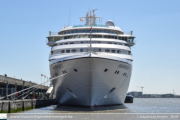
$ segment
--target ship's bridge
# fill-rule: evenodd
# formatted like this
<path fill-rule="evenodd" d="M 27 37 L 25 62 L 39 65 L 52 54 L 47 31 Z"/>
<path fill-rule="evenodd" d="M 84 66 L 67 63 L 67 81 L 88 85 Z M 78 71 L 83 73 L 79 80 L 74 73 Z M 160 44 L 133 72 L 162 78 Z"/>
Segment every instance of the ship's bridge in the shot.
<path fill-rule="evenodd" d="M 93 28 L 92 33 L 94 32 L 103 33 L 107 33 L 120 34 L 124 34 L 120 27 L 114 26 L 98 25 L 91 25 L 93 26 L 85 25 L 75 25 L 73 26 L 69 26 L 61 28 L 60 32 L 58 32 L 58 35 L 60 35 L 74 33 L 83 33 L 87 32 L 85 33 L 90 33 L 91 26 Z"/>

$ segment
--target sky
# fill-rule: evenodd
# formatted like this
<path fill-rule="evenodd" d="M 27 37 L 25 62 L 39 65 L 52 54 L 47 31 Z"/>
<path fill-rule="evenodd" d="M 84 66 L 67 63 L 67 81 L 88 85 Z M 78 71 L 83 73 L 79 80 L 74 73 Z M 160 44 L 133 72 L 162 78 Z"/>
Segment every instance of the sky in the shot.
<path fill-rule="evenodd" d="M 84 24 L 77 18 L 84 17 L 88 10 L 97 9 L 96 14 L 98 16 L 103 17 L 102 24 L 104 24 L 108 20 L 113 20 L 116 26 L 120 27 L 125 32 L 133 31 L 133 35 L 135 36 L 136 45 L 131 49 L 133 54 L 133 67 L 130 85 L 128 91 L 141 91 L 140 85 L 144 87 L 143 92 L 145 94 L 158 94 L 173 93 L 173 88 L 176 95 L 180 95 L 180 42 L 179 38 L 180 26 L 180 0 L 0 0 L 0 71 L 0 75 L 8 74 L 7 76 L 39 83 L 41 82 L 41 74 L 43 74 L 50 78 L 49 64 L 48 57 L 49 57 L 50 49 L 46 44 L 49 31 L 58 32 L 63 27 L 69 25 L 75 25 Z"/>

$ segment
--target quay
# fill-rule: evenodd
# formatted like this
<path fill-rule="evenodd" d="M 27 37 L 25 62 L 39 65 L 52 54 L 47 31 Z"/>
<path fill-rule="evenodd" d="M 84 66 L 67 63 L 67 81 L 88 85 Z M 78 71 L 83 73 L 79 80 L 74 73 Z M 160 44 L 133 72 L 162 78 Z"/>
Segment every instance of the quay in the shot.
<path fill-rule="evenodd" d="M 26 81 L 21 79 L 12 78 L 7 76 L 8 75 L 0 75 L 0 97 L 3 97 L 13 93 L 15 93 L 22 90 L 26 89 L 33 86 L 37 85 L 39 84 L 30 81 Z M 48 86 L 40 85 L 36 88 L 33 88 L 33 93 L 36 93 L 39 98 L 39 94 L 43 95 L 44 93 L 44 96 L 46 91 L 47 91 L 49 87 Z M 15 95 L 8 97 L 8 99 L 13 100 L 15 97 Z"/>
<path fill-rule="evenodd" d="M 22 80 L 9 77 L 7 77 L 7 75 L 2 76 L 1 74 L 0 76 L 0 113 L 13 113 L 27 110 L 37 108 L 43 107 L 51 105 L 57 105 L 57 100 L 55 99 L 50 99 L 48 95 L 50 95 L 51 94 L 47 94 L 52 92 L 52 87 L 41 85 L 45 83 L 38 84 L 30 81 L 28 81 Z"/>
<path fill-rule="evenodd" d="M 25 99 L 23 100 L 18 100 L 14 101 L 6 100 L 0 101 L 0 113 L 14 113 L 23 111 L 32 109 L 37 108 L 44 107 L 52 105 L 57 105 L 57 101 L 54 99 L 43 100 L 35 99 Z"/>

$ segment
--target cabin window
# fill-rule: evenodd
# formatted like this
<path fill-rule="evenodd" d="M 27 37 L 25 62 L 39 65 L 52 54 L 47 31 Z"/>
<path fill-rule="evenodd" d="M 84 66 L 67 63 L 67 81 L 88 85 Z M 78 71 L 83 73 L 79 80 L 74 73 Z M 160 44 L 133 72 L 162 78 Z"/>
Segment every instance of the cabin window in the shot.
<path fill-rule="evenodd" d="M 111 53 L 115 53 L 115 50 L 111 50 Z"/>
<path fill-rule="evenodd" d="M 74 42 L 70 42 L 69 44 L 74 44 Z"/>
<path fill-rule="evenodd" d="M 97 35 L 91 35 L 91 38 L 97 38 Z"/>
<path fill-rule="evenodd" d="M 128 39 L 129 42 L 133 42 L 133 38 L 131 37 L 129 38 Z"/>
<path fill-rule="evenodd" d="M 49 42 L 53 42 L 53 37 L 49 37 L 48 40 Z"/>
<path fill-rule="evenodd" d="M 125 41 L 127 41 L 127 37 L 125 37 Z"/>
<path fill-rule="evenodd" d="M 83 44 L 83 42 L 80 43 Z"/>
<path fill-rule="evenodd" d="M 80 49 L 81 52 L 83 52 L 83 49 Z"/>
<path fill-rule="evenodd" d="M 101 49 L 99 49 L 99 52 L 101 52 Z"/>
<path fill-rule="evenodd" d="M 64 45 L 67 45 L 69 43 L 64 43 Z"/>
<path fill-rule="evenodd" d="M 112 42 L 108 42 L 108 44 L 112 44 Z"/>
<path fill-rule="evenodd" d="M 60 40 L 60 37 L 54 37 L 54 41 L 56 41 Z"/>
<path fill-rule="evenodd" d="M 94 31 L 97 32 L 97 30 Z"/>
<path fill-rule="evenodd" d="M 75 39 L 80 37 L 77 35 L 74 36 Z"/>
<path fill-rule="evenodd" d="M 66 50 L 66 53 L 70 53 L 70 50 Z"/>
<path fill-rule="evenodd" d="M 90 30 L 86 30 L 86 33 L 90 33 Z"/>
<path fill-rule="evenodd" d="M 72 49 L 71 52 L 74 53 L 76 52 L 76 49 Z"/>
<path fill-rule="evenodd" d="M 65 33 L 68 34 L 71 32 L 69 31 L 67 32 Z"/>
<path fill-rule="evenodd" d="M 105 49 L 105 52 L 110 52 L 110 50 L 109 49 Z"/>
<path fill-rule="evenodd" d="M 84 35 L 83 38 L 88 38 L 88 35 Z"/>
<path fill-rule="evenodd" d="M 117 50 L 117 53 L 121 53 L 121 51 L 119 50 Z"/>
<path fill-rule="evenodd" d="M 113 43 L 116 44 L 118 43 Z"/>
<path fill-rule="evenodd" d="M 111 38 L 111 36 L 108 36 L 108 38 Z"/>
<path fill-rule="evenodd" d="M 64 53 L 64 50 L 61 50 L 61 53 Z"/>
<path fill-rule="evenodd" d="M 80 35 L 79 38 L 83 38 L 83 35 Z"/>
<path fill-rule="evenodd" d="M 62 45 L 63 45 L 63 43 L 59 44 Z"/>

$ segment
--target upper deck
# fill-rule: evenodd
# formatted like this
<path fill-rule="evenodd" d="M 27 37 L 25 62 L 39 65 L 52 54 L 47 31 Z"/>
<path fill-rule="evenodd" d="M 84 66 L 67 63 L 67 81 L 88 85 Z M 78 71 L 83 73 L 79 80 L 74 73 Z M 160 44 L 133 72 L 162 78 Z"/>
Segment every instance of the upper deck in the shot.
<path fill-rule="evenodd" d="M 132 55 L 130 47 L 134 45 L 134 40 L 135 36 L 132 35 L 133 31 L 127 32 L 123 32 L 121 28 L 116 26 L 115 26 L 114 22 L 110 20 L 105 23 L 105 25 L 100 25 L 96 24 L 96 18 L 101 19 L 100 17 L 96 17 L 93 10 L 93 15 L 92 15 L 88 13 L 87 12 L 86 17 L 82 17 L 79 19 L 81 19 L 85 18 L 86 22 L 86 24 L 82 25 L 66 26 L 61 28 L 59 32 L 53 32 L 49 31 L 49 36 L 47 36 L 48 41 L 47 45 L 51 46 L 51 51 L 49 59 L 49 61 L 53 61 L 53 60 L 62 58 L 65 59 L 70 56 L 79 56 L 77 55 L 85 56 L 88 51 L 95 52 L 96 54 L 101 56 L 110 58 L 114 56 L 114 57 L 121 58 L 125 59 L 129 61 L 133 61 Z"/>
<path fill-rule="evenodd" d="M 93 26 L 85 25 L 73 25 L 75 26 L 70 26 L 62 27 L 60 31 L 59 30 L 58 35 L 68 34 L 71 33 L 71 32 L 72 31 L 84 30 L 83 33 L 90 33 L 91 26 L 93 29 L 92 33 L 95 32 L 95 30 L 101 30 L 98 32 L 106 33 L 122 34 L 124 34 L 120 27 L 114 26 L 99 25 L 91 25 Z M 52 34 L 56 34 L 58 33 L 54 33 Z M 76 33 L 75 32 L 73 32 L 72 33 Z M 101 31 L 104 30 L 103 32 Z M 78 33 L 77 31 L 76 34 L 77 33 Z M 97 32 L 99 31 L 96 31 Z"/>

